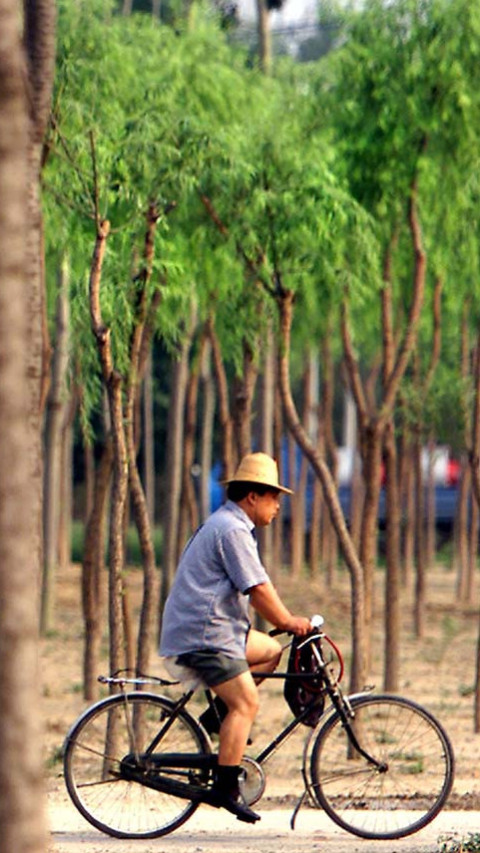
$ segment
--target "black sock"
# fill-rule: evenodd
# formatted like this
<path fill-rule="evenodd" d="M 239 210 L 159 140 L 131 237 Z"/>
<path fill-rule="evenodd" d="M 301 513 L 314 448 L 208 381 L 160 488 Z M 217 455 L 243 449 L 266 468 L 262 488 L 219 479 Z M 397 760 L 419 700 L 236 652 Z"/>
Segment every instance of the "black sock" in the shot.
<path fill-rule="evenodd" d="M 218 765 L 215 771 L 215 784 L 218 789 L 227 796 L 229 795 L 238 796 L 239 792 L 239 780 L 240 766 Z"/>

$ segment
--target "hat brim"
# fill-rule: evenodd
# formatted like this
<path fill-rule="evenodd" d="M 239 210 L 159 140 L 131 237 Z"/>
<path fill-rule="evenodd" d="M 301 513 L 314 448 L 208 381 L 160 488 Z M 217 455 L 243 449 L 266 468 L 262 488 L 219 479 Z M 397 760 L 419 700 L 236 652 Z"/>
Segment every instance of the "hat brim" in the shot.
<path fill-rule="evenodd" d="M 267 483 L 263 480 L 255 480 L 251 478 L 245 479 L 241 479 L 234 477 L 233 478 L 226 480 L 221 481 L 221 485 L 227 486 L 231 483 L 249 483 L 263 486 L 272 490 L 273 491 L 277 491 L 285 494 L 292 495 L 294 494 L 294 491 L 282 485 L 278 484 Z"/>

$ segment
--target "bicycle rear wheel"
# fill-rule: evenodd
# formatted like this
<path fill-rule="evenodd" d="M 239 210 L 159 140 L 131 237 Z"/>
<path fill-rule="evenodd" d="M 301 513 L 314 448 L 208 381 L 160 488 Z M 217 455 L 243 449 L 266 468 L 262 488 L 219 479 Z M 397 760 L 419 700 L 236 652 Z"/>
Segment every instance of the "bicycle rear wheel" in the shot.
<path fill-rule="evenodd" d="M 450 741 L 438 721 L 427 711 L 412 701 L 388 695 L 353 698 L 351 703 L 355 713 L 353 727 L 360 746 L 382 766 L 376 767 L 353 749 L 338 713 L 334 713 L 321 728 L 312 747 L 310 766 L 313 793 L 318 803 L 339 826 L 360 837 L 374 839 L 396 839 L 416 832 L 432 820 L 442 808 L 451 790 L 454 774 L 454 757 Z"/>
<path fill-rule="evenodd" d="M 198 801 L 191 801 L 156 790 L 126 777 L 122 770 L 122 762 L 126 756 L 145 752 L 161 728 L 172 715 L 173 703 L 162 697 L 141 692 L 111 696 L 88 709 L 73 726 L 66 738 L 64 752 L 64 772 L 67 789 L 74 804 L 84 817 L 99 830 L 118 838 L 153 838 L 169 833 L 185 822 L 198 807 Z M 189 714 L 183 711 L 178 714 L 152 755 L 167 753 L 211 754 L 210 745 L 201 728 Z M 192 781 L 190 770 L 170 771 L 170 778 L 184 782 Z M 200 783 L 206 781 L 207 771 L 196 771 L 197 779 Z"/>

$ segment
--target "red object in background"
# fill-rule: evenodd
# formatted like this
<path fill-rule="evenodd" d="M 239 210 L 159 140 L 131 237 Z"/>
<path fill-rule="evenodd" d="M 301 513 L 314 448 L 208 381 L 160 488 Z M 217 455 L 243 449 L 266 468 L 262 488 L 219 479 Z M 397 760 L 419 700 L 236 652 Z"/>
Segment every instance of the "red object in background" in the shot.
<path fill-rule="evenodd" d="M 446 485 L 448 487 L 454 487 L 458 486 L 459 481 L 460 477 L 460 473 L 461 467 L 458 461 L 453 459 L 449 459 L 447 466 Z"/>

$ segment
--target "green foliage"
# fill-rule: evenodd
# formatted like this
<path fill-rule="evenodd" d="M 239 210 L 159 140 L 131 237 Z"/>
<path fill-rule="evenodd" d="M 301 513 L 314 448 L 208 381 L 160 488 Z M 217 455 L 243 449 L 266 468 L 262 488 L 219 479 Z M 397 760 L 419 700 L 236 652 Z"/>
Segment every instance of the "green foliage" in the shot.
<path fill-rule="evenodd" d="M 480 833 L 469 833 L 466 836 L 455 833 L 451 833 L 440 836 L 439 841 L 441 853 L 480 853 Z"/>
<path fill-rule="evenodd" d="M 246 54 L 229 44 L 217 21 L 200 8 L 195 10 L 195 25 L 174 30 L 142 13 L 125 18 L 117 13 L 118 2 L 60 0 L 54 117 L 44 175 L 49 303 L 53 307 L 59 258 L 68 251 L 71 267 L 72 363 L 84 389 L 84 424 L 101 405 L 98 359 L 90 329 L 88 279 L 95 236 L 95 212 L 111 221 L 101 289 L 102 313 L 111 330 L 116 366 L 126 374 L 136 295 L 135 276 L 141 266 L 147 206 L 154 200 L 160 212 L 151 289 L 162 292 L 155 328 L 165 347 L 173 352 L 186 327 L 184 321 L 194 302 L 201 320 L 212 312 L 225 357 L 235 369 L 240 369 L 245 340 L 257 354 L 267 320 L 277 315 L 271 292 L 279 284 L 297 294 L 292 358 L 301 370 L 304 350 L 333 327 L 336 332 L 339 300 L 348 291 L 355 345 L 364 366 L 376 360 L 380 338 L 379 294 L 383 253 L 395 229 L 399 237 L 394 262 L 396 332 L 399 336 L 409 307 L 413 263 L 406 216 L 412 178 L 417 176 L 420 212 L 429 266 L 429 282 L 418 350 L 427 362 L 432 335 L 430 296 L 436 275 L 444 279 L 444 311 L 452 321 L 445 325 L 441 370 L 427 402 L 418 400 L 406 385 L 405 394 L 413 412 L 425 403 L 429 423 L 449 424 L 444 413 L 464 411 L 457 401 L 460 384 L 450 380 L 458 362 L 458 327 L 464 294 L 478 290 L 478 38 L 479 23 L 474 0 L 401 0 L 393 5 L 371 0 L 359 11 L 323 9 L 342 37 L 321 62 L 296 65 L 283 58 L 271 79 L 250 67 Z M 201 196 L 209 200 L 218 222 L 209 217 Z M 333 352 L 341 350 L 335 333 Z"/>

